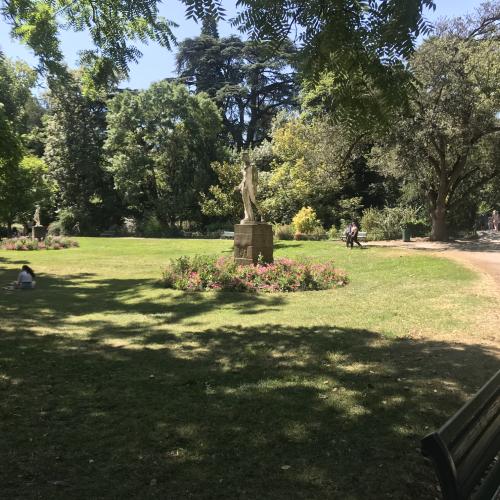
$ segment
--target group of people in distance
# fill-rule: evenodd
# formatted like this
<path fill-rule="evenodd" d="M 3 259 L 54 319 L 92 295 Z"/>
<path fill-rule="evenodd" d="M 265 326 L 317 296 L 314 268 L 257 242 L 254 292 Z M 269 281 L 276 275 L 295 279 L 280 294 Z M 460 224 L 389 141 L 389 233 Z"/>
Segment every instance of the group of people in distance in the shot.
<path fill-rule="evenodd" d="M 352 221 L 347 227 L 344 232 L 345 239 L 346 243 L 346 247 L 350 247 L 352 249 L 355 242 L 360 248 L 363 248 L 358 239 L 359 227 L 356 221 Z"/>

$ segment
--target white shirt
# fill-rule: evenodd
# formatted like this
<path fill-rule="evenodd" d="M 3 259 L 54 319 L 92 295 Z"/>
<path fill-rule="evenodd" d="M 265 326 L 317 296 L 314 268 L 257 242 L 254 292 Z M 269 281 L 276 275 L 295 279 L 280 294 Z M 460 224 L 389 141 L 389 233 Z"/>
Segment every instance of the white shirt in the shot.
<path fill-rule="evenodd" d="M 18 283 L 24 283 L 29 282 L 29 283 L 33 282 L 33 278 L 32 278 L 31 274 L 24 270 L 20 272 L 18 278 Z"/>

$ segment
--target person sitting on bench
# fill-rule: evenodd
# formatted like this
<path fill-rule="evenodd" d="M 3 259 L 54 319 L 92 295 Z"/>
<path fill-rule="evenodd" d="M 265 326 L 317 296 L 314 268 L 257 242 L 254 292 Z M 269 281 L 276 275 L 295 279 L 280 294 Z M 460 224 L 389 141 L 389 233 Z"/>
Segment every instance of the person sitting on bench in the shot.
<path fill-rule="evenodd" d="M 15 284 L 15 287 L 21 289 L 27 289 L 34 288 L 35 284 L 35 274 L 33 270 L 27 265 L 23 265 L 21 271 L 18 276 L 18 278 Z"/>

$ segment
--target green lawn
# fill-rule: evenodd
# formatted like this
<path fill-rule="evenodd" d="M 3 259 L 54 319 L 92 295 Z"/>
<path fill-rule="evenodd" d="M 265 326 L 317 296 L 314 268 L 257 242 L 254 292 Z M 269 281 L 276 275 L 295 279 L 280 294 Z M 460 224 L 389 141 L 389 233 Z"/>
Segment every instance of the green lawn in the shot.
<path fill-rule="evenodd" d="M 349 250 L 333 242 L 278 242 L 276 256 L 332 258 L 350 275 L 349 286 L 331 291 L 265 295 L 226 293 L 187 293 L 163 289 L 158 283 L 164 264 L 170 257 L 196 253 L 230 254 L 232 242 L 213 240 L 160 240 L 79 238 L 80 249 L 27 253 L 0 251 L 0 281 L 13 281 L 21 264 L 27 261 L 37 272 L 38 289 L 32 291 L 0 292 L 0 498 L 110 498 L 303 499 L 435 498 L 435 479 L 418 452 L 420 437 L 440 424 L 495 371 L 499 361 L 484 347 L 469 340 L 477 334 L 479 320 L 496 302 L 481 290 L 477 275 L 447 260 L 416 253 L 378 248 Z"/>

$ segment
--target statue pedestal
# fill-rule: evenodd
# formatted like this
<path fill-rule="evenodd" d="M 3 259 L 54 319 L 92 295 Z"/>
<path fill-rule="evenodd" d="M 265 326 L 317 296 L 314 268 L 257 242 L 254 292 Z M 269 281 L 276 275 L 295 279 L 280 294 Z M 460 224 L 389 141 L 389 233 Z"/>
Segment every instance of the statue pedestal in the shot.
<path fill-rule="evenodd" d="M 41 240 L 45 238 L 47 232 L 44 226 L 38 225 L 40 226 L 33 226 L 32 229 L 32 239 L 34 239 Z"/>
<path fill-rule="evenodd" d="M 273 234 L 271 224 L 255 222 L 235 225 L 234 238 L 234 255 L 236 263 L 240 265 L 256 264 L 261 253 L 264 262 L 273 262 Z"/>

